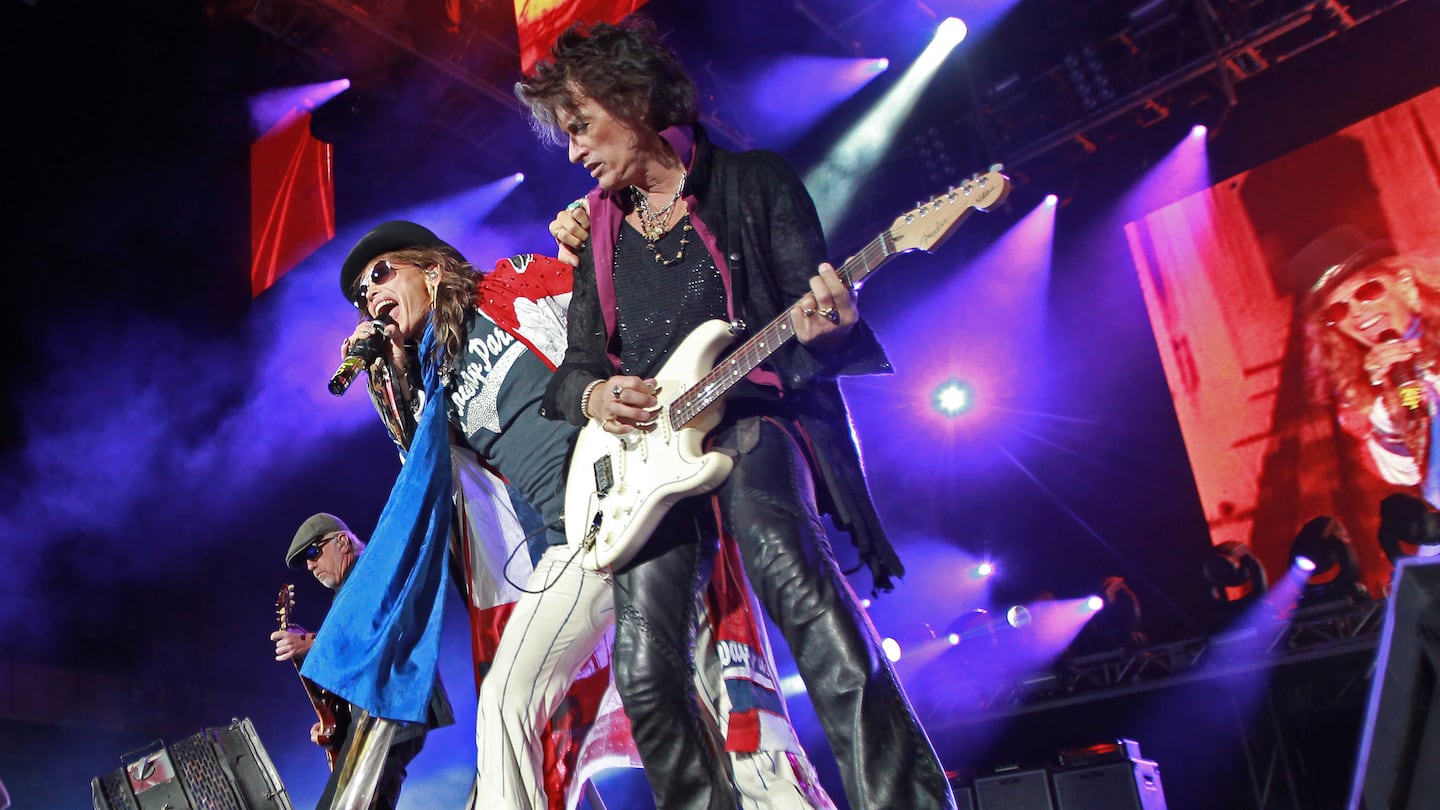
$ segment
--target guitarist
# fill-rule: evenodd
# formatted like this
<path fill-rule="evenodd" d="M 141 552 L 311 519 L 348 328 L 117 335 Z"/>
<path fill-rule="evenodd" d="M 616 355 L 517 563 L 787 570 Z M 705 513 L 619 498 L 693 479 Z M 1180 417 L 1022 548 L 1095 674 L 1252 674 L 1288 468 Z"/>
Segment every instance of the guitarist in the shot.
<path fill-rule="evenodd" d="M 858 318 L 853 293 L 827 263 L 819 219 L 804 185 L 779 156 L 768 152 L 732 153 L 713 146 L 698 122 L 696 85 L 648 21 L 633 16 L 616 25 L 575 26 L 562 34 L 545 62 L 516 87 L 540 131 L 568 148 L 568 157 L 598 182 L 587 198 L 594 237 L 579 252 L 565 358 L 548 386 L 541 408 L 546 415 L 581 426 L 591 419 L 618 436 L 653 426 L 654 373 L 689 332 L 707 319 L 742 320 L 755 329 L 787 312 L 800 345 L 788 345 L 728 395 L 725 420 L 709 435 L 709 446 L 735 456 L 734 470 L 712 496 L 693 496 L 674 505 L 636 558 L 615 573 L 615 677 L 658 807 L 733 808 L 733 799 L 689 714 L 691 688 L 676 664 L 689 659 L 693 598 L 711 553 L 691 527 L 717 516 L 721 530 L 735 539 L 754 590 L 786 638 L 839 765 L 851 807 L 944 808 L 955 804 L 940 763 L 832 552 L 818 515 L 823 510 L 852 535 L 880 590 L 904 571 L 883 532 L 866 486 L 836 375 L 885 373 L 890 365 L 870 330 Z"/>
<path fill-rule="evenodd" d="M 304 568 L 326 588 L 338 593 L 366 547 L 339 517 L 326 513 L 318 513 L 306 519 L 295 533 L 285 557 L 286 565 L 291 568 Z M 405 724 L 395 732 L 375 785 L 371 808 L 386 810 L 396 807 L 409 764 L 423 747 L 427 732 L 425 724 Z M 353 740 L 346 727 L 352 709 L 344 702 L 326 693 L 321 694 L 339 704 L 316 707 L 341 716 L 335 734 L 342 738 L 329 740 L 329 746 L 340 753 L 320 806 L 329 806 L 330 798 L 337 790 L 338 780 L 346 770 L 344 764 Z M 302 661 L 314 643 L 316 634 L 294 625 L 289 629 L 271 633 L 277 661 Z M 437 686 L 431 697 L 431 728 L 452 723 L 451 709 L 442 689 Z M 318 721 L 311 727 L 311 740 L 318 745 L 324 745 L 322 723 Z"/>

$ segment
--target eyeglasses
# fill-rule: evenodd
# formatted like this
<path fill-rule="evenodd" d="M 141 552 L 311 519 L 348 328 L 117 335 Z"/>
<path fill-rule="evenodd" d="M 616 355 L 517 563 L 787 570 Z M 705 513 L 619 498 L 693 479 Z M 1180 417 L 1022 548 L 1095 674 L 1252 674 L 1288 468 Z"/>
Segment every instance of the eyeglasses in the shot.
<path fill-rule="evenodd" d="M 355 306 L 363 311 L 367 304 L 367 297 L 369 286 L 383 284 L 394 276 L 397 271 L 395 266 L 385 259 L 375 263 L 370 269 L 366 280 L 356 287 L 351 299 Z"/>
<path fill-rule="evenodd" d="M 1368 303 L 1373 302 L 1381 298 L 1387 291 L 1386 285 L 1378 279 L 1372 279 L 1357 287 L 1353 294 L 1351 300 Z M 1333 327 L 1350 314 L 1350 301 L 1336 301 L 1320 311 L 1320 317 L 1326 326 Z"/>
<path fill-rule="evenodd" d="M 324 536 L 305 548 L 300 555 L 303 561 L 308 563 L 317 560 L 323 553 L 323 546 L 337 536 L 336 533 Z"/>

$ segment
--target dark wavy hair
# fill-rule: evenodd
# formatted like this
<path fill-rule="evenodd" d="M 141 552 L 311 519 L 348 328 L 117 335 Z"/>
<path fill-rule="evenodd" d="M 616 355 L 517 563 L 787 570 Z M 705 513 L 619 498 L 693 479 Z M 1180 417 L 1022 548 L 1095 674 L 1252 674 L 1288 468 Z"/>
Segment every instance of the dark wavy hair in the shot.
<path fill-rule="evenodd" d="M 567 140 L 557 118 L 560 111 L 576 116 L 581 96 L 591 98 L 618 120 L 641 132 L 646 128 L 658 132 L 675 125 L 692 124 L 698 117 L 698 91 L 677 55 L 664 44 L 652 20 L 632 14 L 616 25 L 575 23 L 558 37 L 548 60 L 537 63 L 534 73 L 515 85 L 516 97 L 529 108 L 533 128 L 544 141 L 563 145 Z"/>

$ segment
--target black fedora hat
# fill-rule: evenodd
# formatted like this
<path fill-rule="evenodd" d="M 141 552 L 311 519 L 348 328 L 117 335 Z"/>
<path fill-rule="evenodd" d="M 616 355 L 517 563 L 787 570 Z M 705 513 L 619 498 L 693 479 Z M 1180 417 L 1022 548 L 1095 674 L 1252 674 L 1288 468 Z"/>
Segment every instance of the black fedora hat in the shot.
<path fill-rule="evenodd" d="M 357 278 L 369 262 L 382 254 L 402 249 L 443 247 L 454 250 L 451 246 L 425 227 L 409 221 L 395 220 L 380 224 L 366 234 L 353 246 L 342 265 L 340 281 L 343 296 L 349 299 Z"/>
<path fill-rule="evenodd" d="M 1324 295 L 1353 273 L 1366 267 L 1383 258 L 1395 255 L 1395 249 L 1389 241 L 1370 239 L 1359 227 L 1343 225 L 1324 232 L 1304 246 L 1289 262 L 1287 273 L 1297 288 L 1307 292 L 1306 299 L 1313 307 L 1321 301 Z"/>

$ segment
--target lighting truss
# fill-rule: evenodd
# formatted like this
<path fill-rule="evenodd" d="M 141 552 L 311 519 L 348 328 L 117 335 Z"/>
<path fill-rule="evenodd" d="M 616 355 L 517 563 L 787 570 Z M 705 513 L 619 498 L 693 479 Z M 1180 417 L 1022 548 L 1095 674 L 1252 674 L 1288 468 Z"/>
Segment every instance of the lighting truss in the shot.
<path fill-rule="evenodd" d="M 1092 19 L 1089 38 L 1053 38 L 1047 62 L 1019 66 L 1001 54 L 973 53 L 966 60 L 975 104 L 957 122 L 974 130 L 985 144 L 988 155 L 1015 169 L 1065 145 L 1088 154 L 1113 135 L 1107 124 L 1130 130 L 1147 127 L 1169 117 L 1176 110 L 1218 98 L 1227 108 L 1238 103 L 1234 86 L 1403 4 L 1406 0 L 1163 0 L 1135 3 L 1128 12 L 1118 13 L 1114 2 L 1094 0 L 1072 17 Z M 1042 49 L 1048 46 L 1043 32 L 1034 38 Z"/>
<path fill-rule="evenodd" d="M 1084 657 L 1063 658 L 1048 670 L 1032 672 L 990 685 L 979 699 L 969 704 L 980 711 L 959 713 L 946 719 L 951 723 L 991 721 L 998 715 L 1024 714 L 1187 683 L 1373 650 L 1377 647 L 1384 616 L 1384 600 L 1363 603 L 1339 602 L 1296 611 L 1288 622 L 1281 621 L 1267 634 L 1253 630 L 1130 649 L 1117 649 Z"/>

